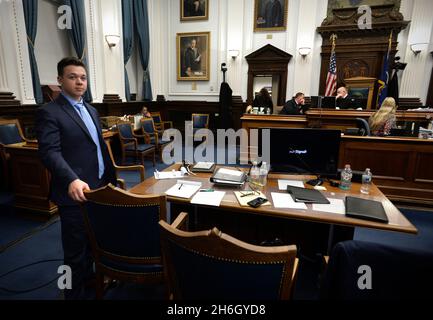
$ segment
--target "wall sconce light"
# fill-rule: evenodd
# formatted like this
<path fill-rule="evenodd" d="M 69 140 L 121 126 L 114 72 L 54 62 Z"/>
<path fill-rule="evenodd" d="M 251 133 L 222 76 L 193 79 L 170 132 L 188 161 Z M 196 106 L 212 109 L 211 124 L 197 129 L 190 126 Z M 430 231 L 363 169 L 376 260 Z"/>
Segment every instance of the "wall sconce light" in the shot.
<path fill-rule="evenodd" d="M 120 40 L 120 36 L 116 35 L 107 35 L 106 34 L 105 39 L 110 49 L 118 44 Z"/>
<path fill-rule="evenodd" d="M 232 59 L 236 59 L 237 58 L 239 54 L 239 50 L 229 50 L 228 53 L 230 57 L 231 55 Z"/>
<path fill-rule="evenodd" d="M 311 52 L 311 48 L 309 47 L 300 47 L 298 50 L 299 54 L 301 55 L 303 59 L 305 59 L 307 55 Z"/>
<path fill-rule="evenodd" d="M 428 43 L 415 43 L 410 45 L 411 50 L 414 54 L 416 56 L 427 47 Z"/>

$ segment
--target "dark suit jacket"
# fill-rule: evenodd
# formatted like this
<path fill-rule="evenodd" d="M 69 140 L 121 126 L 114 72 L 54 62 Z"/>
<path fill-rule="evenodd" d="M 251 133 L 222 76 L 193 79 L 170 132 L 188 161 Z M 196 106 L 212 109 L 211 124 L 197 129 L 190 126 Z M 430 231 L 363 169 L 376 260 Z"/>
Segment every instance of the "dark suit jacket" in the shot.
<path fill-rule="evenodd" d="M 280 114 L 287 115 L 301 115 L 302 105 L 301 105 L 296 104 L 296 102 L 294 98 L 291 100 L 287 101 L 282 109 L 281 108 Z"/>
<path fill-rule="evenodd" d="M 74 108 L 61 94 L 56 100 L 41 107 L 37 110 L 35 128 L 38 140 L 40 158 L 51 174 L 50 199 L 60 206 L 77 205 L 68 195 L 68 187 L 70 183 L 78 178 L 87 183 L 92 190 L 108 183 L 116 184 L 116 178 L 114 168 L 108 153 L 108 151 L 103 139 L 98 115 L 96 109 L 86 103 L 84 103 L 95 124 L 98 132 L 99 140 L 104 161 L 105 171 L 101 181 L 98 177 L 98 169 L 97 148 L 90 135 L 84 123 Z"/>
<path fill-rule="evenodd" d="M 346 98 L 340 98 L 336 100 L 336 106 L 340 108 L 341 109 L 355 109 L 361 106 L 357 100 L 353 96 L 347 95 Z"/>

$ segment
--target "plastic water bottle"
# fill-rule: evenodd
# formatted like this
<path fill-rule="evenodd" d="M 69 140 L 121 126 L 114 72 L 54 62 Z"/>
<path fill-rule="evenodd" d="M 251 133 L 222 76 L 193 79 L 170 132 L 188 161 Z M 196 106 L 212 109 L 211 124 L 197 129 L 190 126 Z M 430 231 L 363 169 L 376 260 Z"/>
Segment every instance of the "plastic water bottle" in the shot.
<path fill-rule="evenodd" d="M 345 190 L 350 190 L 351 186 L 352 172 L 351 168 L 349 164 L 345 164 L 345 169 L 341 172 L 341 176 L 340 189 Z"/>
<path fill-rule="evenodd" d="M 269 172 L 268 166 L 266 162 L 263 162 L 260 168 L 260 179 L 259 183 L 263 185 L 264 186 L 266 186 L 267 180 L 268 170 Z"/>
<path fill-rule="evenodd" d="M 364 194 L 369 194 L 372 181 L 372 174 L 370 170 L 370 168 L 366 168 L 366 169 L 362 176 L 362 185 L 360 191 Z"/>
<path fill-rule="evenodd" d="M 260 177 L 260 170 L 258 166 L 256 161 L 253 161 L 253 165 L 250 171 L 250 180 L 253 184 L 258 183 L 259 183 Z"/>

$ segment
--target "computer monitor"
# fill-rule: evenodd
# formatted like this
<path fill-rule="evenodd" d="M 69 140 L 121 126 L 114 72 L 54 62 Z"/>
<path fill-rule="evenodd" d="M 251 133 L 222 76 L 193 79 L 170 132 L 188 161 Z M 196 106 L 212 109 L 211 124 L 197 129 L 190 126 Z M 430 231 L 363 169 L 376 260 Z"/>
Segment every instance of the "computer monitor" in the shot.
<path fill-rule="evenodd" d="M 322 108 L 335 108 L 336 106 L 336 97 L 334 96 L 323 96 L 322 99 L 322 105 L 321 103 Z"/>
<path fill-rule="evenodd" d="M 315 129 L 281 128 L 270 128 L 270 135 L 271 143 L 270 148 L 270 158 L 271 170 L 274 172 L 279 172 L 295 174 L 311 174 L 328 177 L 334 177 L 337 175 L 341 134 L 341 130 Z"/>
<path fill-rule="evenodd" d="M 312 96 L 310 97 L 311 99 L 310 108 L 317 108 L 321 107 L 321 97 L 319 96 Z"/>

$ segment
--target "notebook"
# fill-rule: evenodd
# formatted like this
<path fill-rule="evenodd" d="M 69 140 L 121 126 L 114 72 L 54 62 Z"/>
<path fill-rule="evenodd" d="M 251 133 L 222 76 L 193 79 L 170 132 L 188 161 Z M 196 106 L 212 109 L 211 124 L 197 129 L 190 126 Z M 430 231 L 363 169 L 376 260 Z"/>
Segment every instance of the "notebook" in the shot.
<path fill-rule="evenodd" d="M 201 182 L 195 181 L 178 180 L 176 184 L 165 192 L 165 194 L 170 196 L 188 199 L 198 191 L 202 185 Z"/>
<path fill-rule="evenodd" d="M 382 203 L 378 201 L 359 198 L 348 196 L 345 198 L 346 216 L 356 218 L 375 221 L 381 222 L 388 223 L 388 219 Z"/>
<path fill-rule="evenodd" d="M 295 202 L 313 203 L 322 204 L 330 204 L 329 200 L 319 191 L 314 189 L 309 189 L 293 186 L 287 185 L 287 191 L 292 197 Z"/>
<path fill-rule="evenodd" d="M 255 199 L 259 197 L 266 198 L 264 199 L 268 198 L 261 192 L 257 191 L 256 192 L 250 191 L 246 190 L 248 191 L 236 191 L 234 192 L 237 199 L 241 207 L 242 206 L 248 206 L 248 202 Z M 270 206 L 271 204 L 269 201 L 263 204 L 261 205 L 263 206 Z"/>

